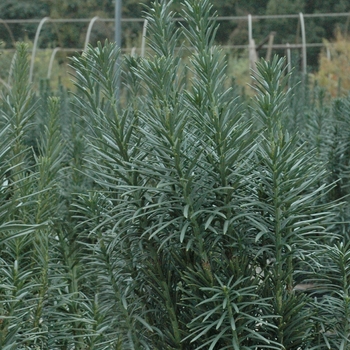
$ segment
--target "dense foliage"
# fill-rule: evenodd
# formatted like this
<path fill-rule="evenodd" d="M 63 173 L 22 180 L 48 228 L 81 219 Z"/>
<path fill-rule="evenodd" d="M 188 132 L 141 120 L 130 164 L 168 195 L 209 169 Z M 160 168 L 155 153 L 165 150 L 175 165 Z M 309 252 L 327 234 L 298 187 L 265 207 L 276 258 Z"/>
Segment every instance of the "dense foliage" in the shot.
<path fill-rule="evenodd" d="M 250 102 L 242 100 L 226 80 L 226 64 L 220 48 L 213 45 L 217 24 L 211 19 L 212 7 L 208 0 L 189 0 L 182 8 L 183 26 L 177 28 L 167 1 L 154 1 L 148 11 L 151 56 L 144 58 L 122 57 L 114 44 L 91 46 L 81 56 L 71 59 L 75 74 L 76 93 L 68 96 L 63 89 L 53 94 L 45 84 L 37 95 L 28 82 L 27 45 L 18 44 L 9 88 L 2 95 L 0 118 L 0 345 L 1 349 L 264 349 L 350 349 L 350 273 L 349 212 L 350 98 L 325 103 L 322 89 L 309 89 L 306 80 L 297 85 L 297 76 L 286 74 L 285 60 L 276 57 L 270 62 L 261 61 L 252 83 L 256 93 Z M 183 43 L 182 50 L 188 51 L 189 60 L 176 49 Z"/>

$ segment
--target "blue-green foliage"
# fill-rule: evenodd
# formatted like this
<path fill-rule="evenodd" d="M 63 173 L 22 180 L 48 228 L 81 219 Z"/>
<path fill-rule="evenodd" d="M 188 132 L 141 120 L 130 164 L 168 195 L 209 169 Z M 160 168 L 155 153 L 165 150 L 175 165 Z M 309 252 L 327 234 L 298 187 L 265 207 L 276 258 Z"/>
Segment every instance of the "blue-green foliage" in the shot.
<path fill-rule="evenodd" d="M 251 81 L 256 93 L 250 102 L 242 104 L 226 80 L 226 63 L 221 49 L 213 44 L 217 26 L 208 0 L 188 0 L 183 5 L 181 26 L 175 25 L 168 1 L 155 1 L 147 11 L 150 53 L 146 58 L 122 57 L 115 45 L 107 42 L 87 49 L 83 54 L 72 59 L 76 90 L 69 95 L 63 90 L 54 93 L 44 84 L 36 96 L 29 83 L 26 45 L 19 45 L 13 71 L 12 87 L 4 93 L 1 104 L 0 137 L 0 344 L 1 349 L 263 349 L 347 349 L 349 345 L 349 266 L 348 207 L 350 102 L 347 98 L 329 102 L 318 88 L 310 89 L 305 82 L 294 84 L 295 75 L 286 75 L 285 60 L 274 57 L 271 62 L 260 61 Z"/>

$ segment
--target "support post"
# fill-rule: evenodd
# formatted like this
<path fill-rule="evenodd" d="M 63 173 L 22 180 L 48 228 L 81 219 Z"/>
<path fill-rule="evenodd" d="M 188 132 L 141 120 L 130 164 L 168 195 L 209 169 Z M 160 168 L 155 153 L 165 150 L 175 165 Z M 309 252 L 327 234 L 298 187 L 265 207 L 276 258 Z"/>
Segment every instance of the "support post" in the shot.
<path fill-rule="evenodd" d="M 268 37 L 268 46 L 266 56 L 266 61 L 270 61 L 272 52 L 272 48 L 274 40 L 275 32 L 271 32 Z"/>
<path fill-rule="evenodd" d="M 252 31 L 252 18 L 251 14 L 248 14 L 248 38 L 249 44 L 253 38 Z"/>
<path fill-rule="evenodd" d="M 118 48 L 121 48 L 121 22 L 122 4 L 122 0 L 115 0 L 115 42 Z"/>
<path fill-rule="evenodd" d="M 115 0 L 115 40 L 116 46 L 120 51 L 121 54 L 121 30 L 122 10 L 122 0 Z M 115 89 L 116 98 L 117 106 L 119 105 L 120 101 L 120 88 L 121 84 L 120 80 L 120 76 L 118 76 Z M 118 58 L 115 69 L 117 70 L 120 69 L 121 62 L 120 58 Z"/>

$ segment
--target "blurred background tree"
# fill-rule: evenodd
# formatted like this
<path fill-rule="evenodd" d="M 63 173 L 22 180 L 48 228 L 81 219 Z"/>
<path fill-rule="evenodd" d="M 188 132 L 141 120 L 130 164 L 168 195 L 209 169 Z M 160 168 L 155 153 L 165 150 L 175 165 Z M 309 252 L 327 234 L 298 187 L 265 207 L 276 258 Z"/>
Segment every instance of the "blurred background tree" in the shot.
<path fill-rule="evenodd" d="M 49 6 L 45 2 L 38 0 L 29 1 L 23 0 L 2 0 L 0 3 L 0 18 L 4 20 L 7 19 L 22 19 L 41 18 L 47 16 L 49 13 Z M 22 41 L 28 38 L 32 38 L 33 32 L 35 35 L 37 24 L 26 24 L 25 25 L 11 24 L 9 26 L 11 30 L 16 41 Z M 3 25 L 1 25 L 0 38 L 5 44 L 9 45 L 13 45 L 12 40 L 7 30 L 4 29 Z"/>

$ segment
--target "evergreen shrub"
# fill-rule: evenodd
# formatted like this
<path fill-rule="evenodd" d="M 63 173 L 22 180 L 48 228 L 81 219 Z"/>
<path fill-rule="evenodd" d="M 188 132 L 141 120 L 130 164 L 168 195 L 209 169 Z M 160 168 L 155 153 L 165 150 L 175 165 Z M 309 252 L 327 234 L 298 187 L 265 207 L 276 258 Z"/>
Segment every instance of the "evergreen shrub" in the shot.
<path fill-rule="evenodd" d="M 304 83 L 291 88 L 294 77 L 286 74 L 285 60 L 274 57 L 271 62 L 260 61 L 252 85 L 256 92 L 250 103 L 243 103 L 226 81 L 226 63 L 220 47 L 213 46 L 217 25 L 208 0 L 187 0 L 183 5 L 181 27 L 176 26 L 169 2 L 155 0 L 146 15 L 149 25 L 151 53 L 146 58 L 122 57 L 116 45 L 107 42 L 87 49 L 81 56 L 72 58 L 72 67 L 76 72 L 75 93 L 68 96 L 63 89 L 53 94 L 46 85 L 36 94 L 28 81 L 27 46 L 19 43 L 9 89 L 2 95 L 0 119 L 0 349 L 236 349 L 350 349 L 349 299 L 350 283 L 349 210 L 348 203 L 350 99 L 340 99 L 324 106 L 321 92 L 310 91 Z M 186 43 L 194 49 L 184 63 L 178 47 L 186 51 Z"/>

